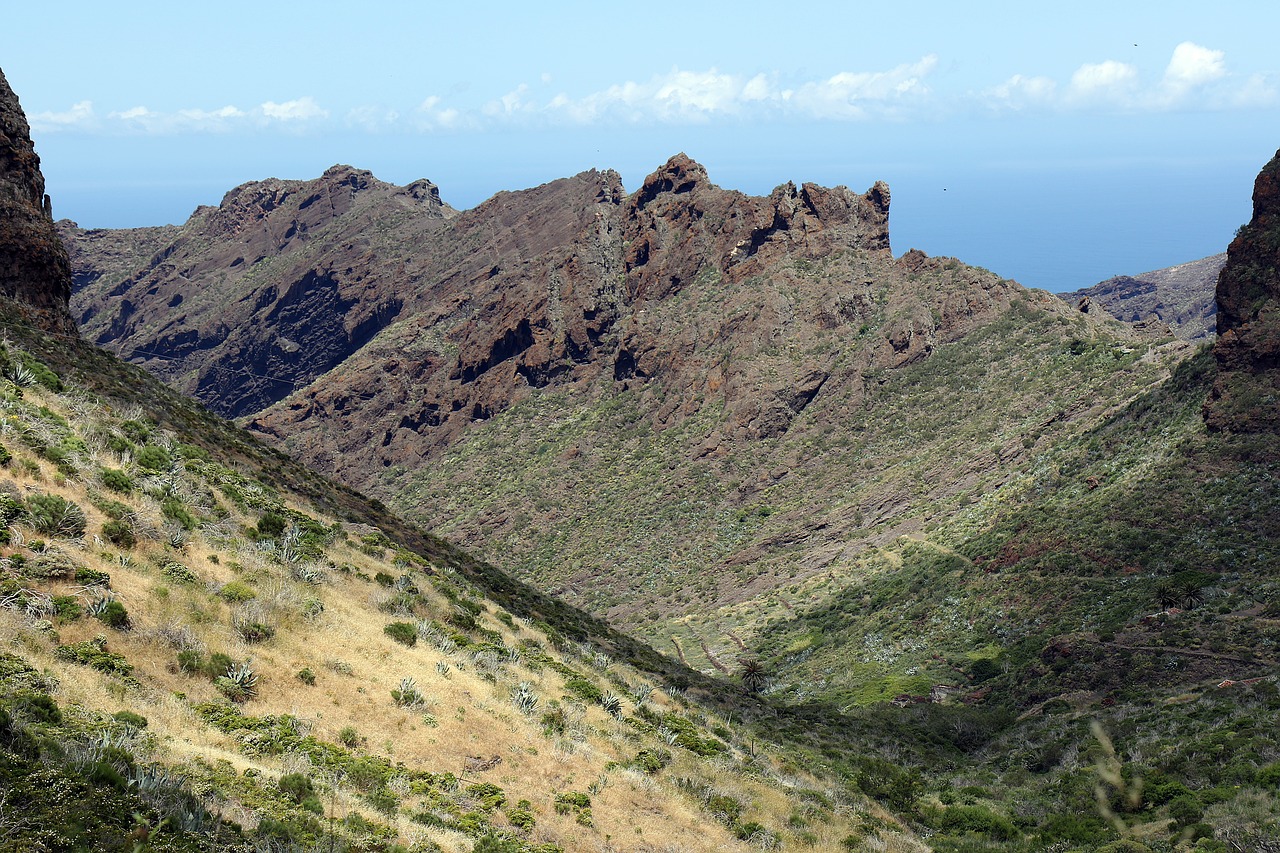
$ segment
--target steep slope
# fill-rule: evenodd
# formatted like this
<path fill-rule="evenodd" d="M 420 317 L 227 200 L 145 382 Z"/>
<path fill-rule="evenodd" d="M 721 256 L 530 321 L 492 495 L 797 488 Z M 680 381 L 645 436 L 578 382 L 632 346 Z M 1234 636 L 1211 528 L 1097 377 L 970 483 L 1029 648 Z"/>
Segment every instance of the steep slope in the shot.
<path fill-rule="evenodd" d="M 1216 312 L 1215 289 L 1219 273 L 1227 259 L 1226 252 L 1206 258 L 1132 276 L 1117 276 L 1088 288 L 1059 295 L 1070 304 L 1079 306 L 1084 299 L 1123 321 L 1135 323 L 1156 321 L 1166 323 L 1181 340 L 1198 341 L 1212 337 L 1216 333 L 1215 322 Z"/>
<path fill-rule="evenodd" d="M 217 208 L 201 207 L 182 228 L 87 232 L 65 222 L 60 229 L 77 260 L 75 312 L 85 337 L 144 365 L 169 382 L 229 415 L 255 411 L 336 365 L 373 336 L 402 310 L 402 297 L 380 265 L 387 256 L 376 251 L 388 231 L 411 244 L 440 226 L 451 212 L 428 181 L 397 188 L 376 180 L 367 172 L 339 166 L 312 182 L 270 180 L 238 187 Z"/>
<path fill-rule="evenodd" d="M 1219 372 L 1204 415 L 1211 428 L 1230 431 L 1275 433 L 1280 427 L 1280 152 L 1259 174 L 1253 192 L 1254 209 L 1251 221 L 1240 230 L 1228 249 L 1228 260 L 1218 280 L 1216 296 L 1219 308 L 1217 327 L 1219 338 L 1213 349 Z"/>
<path fill-rule="evenodd" d="M 30 129 L 17 97 L 0 70 L 0 297 L 25 306 L 29 319 L 45 328 L 74 334 L 75 326 L 68 313 L 67 305 L 71 290 L 71 271 L 67 254 L 56 234 L 51 213 L 51 201 L 44 191 L 44 179 L 39 168 L 40 161 L 30 137 Z"/>
<path fill-rule="evenodd" d="M 1 449 L 0 512 L 0 757 L 6 842 L 28 850 L 127 849 L 126 839 L 151 837 L 155 849 L 377 849 L 555 851 L 587 849 L 612 836 L 614 849 L 746 850 L 799 837 L 787 816 L 804 811 L 807 843 L 833 848 L 853 835 L 895 834 L 895 849 L 920 849 L 893 818 L 835 776 L 820 777 L 764 755 L 742 717 L 763 710 L 739 699 L 730 707 L 736 721 L 691 699 L 721 689 L 670 663 L 670 680 L 630 665 L 638 647 L 588 619 L 495 577 L 513 610 L 489 601 L 464 575 L 489 570 L 393 521 L 376 528 L 379 512 L 240 436 L 235 446 L 210 438 L 235 431 L 83 344 L 42 337 L 7 314 L 0 317 L 8 337 L 31 348 L 0 355 L 33 363 L 36 380 L 4 381 L 0 401 L 8 427 Z M 145 407 L 97 395 L 67 375 L 60 379 L 38 356 L 57 366 L 67 353 L 99 383 L 121 374 Z M 195 420 L 162 428 L 147 413 L 185 412 Z M 344 518 L 316 505 L 308 490 L 344 508 Z"/>

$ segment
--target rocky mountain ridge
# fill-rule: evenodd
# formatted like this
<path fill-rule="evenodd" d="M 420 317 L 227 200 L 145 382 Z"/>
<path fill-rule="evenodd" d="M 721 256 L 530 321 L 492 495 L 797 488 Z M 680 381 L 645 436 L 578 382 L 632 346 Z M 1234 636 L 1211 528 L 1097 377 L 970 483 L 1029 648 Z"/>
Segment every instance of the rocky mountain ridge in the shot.
<path fill-rule="evenodd" d="M 67 253 L 58 238 L 53 224 L 51 200 L 45 193 L 45 184 L 26 118 L 17 97 L 0 70 L 0 296 L 24 306 L 31 321 L 51 331 L 74 334 L 76 329 L 67 308 L 71 290 L 71 270 Z"/>
<path fill-rule="evenodd" d="M 382 184 L 349 207 L 297 203 L 346 185 L 353 170 L 337 167 L 316 181 L 290 185 L 292 202 L 262 204 L 272 193 L 248 184 L 174 232 L 88 234 L 67 226 L 63 233 L 89 273 L 74 300 L 88 336 L 149 368 L 324 472 L 384 498 L 417 519 L 626 625 L 650 624 L 652 612 L 678 615 L 695 605 L 686 580 L 697 576 L 697 601 L 742 602 L 792 578 L 852 557 L 869 543 L 920 530 L 947 502 L 978 494 L 1059 432 L 1077 429 L 1129 391 L 1157 379 L 1180 350 L 1100 314 L 1084 314 L 1055 298 L 952 259 L 890 251 L 888 186 L 876 183 L 866 193 L 790 182 L 759 198 L 715 186 L 697 162 L 678 154 L 627 195 L 616 173 L 595 171 L 491 199 L 469 211 L 406 212 L 401 191 Z M 1069 371 L 1069 361 L 1115 349 L 1125 381 L 1099 399 L 1094 369 Z M 898 397 L 906 375 L 927 387 L 962 363 L 951 394 L 929 405 L 930 392 Z M 135 273 L 121 274 L 125 241 L 157 238 Z M 977 433 L 944 420 L 983 411 L 983 396 L 999 397 Z M 304 298 L 330 281 L 348 297 Z M 241 247 L 246 222 L 260 246 L 250 253 Z M 290 325 L 290 311 L 315 327 L 308 332 Z M 1027 386 L 1011 399 L 1001 390 L 1006 381 Z M 879 420 L 886 405 L 897 410 L 901 423 Z M 1030 389 L 1035 371 L 1044 373 L 1044 391 Z"/>

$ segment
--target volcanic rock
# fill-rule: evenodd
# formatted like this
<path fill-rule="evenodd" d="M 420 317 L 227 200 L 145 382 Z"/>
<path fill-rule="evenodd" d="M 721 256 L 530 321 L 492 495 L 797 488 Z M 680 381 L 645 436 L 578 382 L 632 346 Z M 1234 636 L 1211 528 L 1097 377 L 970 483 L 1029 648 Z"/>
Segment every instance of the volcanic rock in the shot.
<path fill-rule="evenodd" d="M 1120 320 L 1131 323 L 1164 323 L 1179 339 L 1191 341 L 1207 340 L 1215 334 L 1215 287 L 1218 275 L 1227 258 L 1225 253 L 1133 276 L 1117 276 L 1081 290 L 1060 294 L 1069 304 L 1078 305 L 1087 298 L 1090 305 L 1099 306 Z"/>
<path fill-rule="evenodd" d="M 39 159 L 30 136 L 30 128 L 17 97 L 0 70 L 0 296 L 17 304 L 21 313 L 37 325 L 51 331 L 74 334 L 76 329 L 67 308 L 71 290 L 71 269 L 68 256 L 55 230 Z"/>
<path fill-rule="evenodd" d="M 1274 432 L 1280 430 L 1280 151 L 1257 176 L 1253 196 L 1254 208 L 1252 220 L 1238 232 L 1228 249 L 1228 260 L 1219 277 L 1216 291 L 1218 339 L 1213 351 L 1219 372 L 1203 413 L 1210 429 L 1238 432 Z"/>

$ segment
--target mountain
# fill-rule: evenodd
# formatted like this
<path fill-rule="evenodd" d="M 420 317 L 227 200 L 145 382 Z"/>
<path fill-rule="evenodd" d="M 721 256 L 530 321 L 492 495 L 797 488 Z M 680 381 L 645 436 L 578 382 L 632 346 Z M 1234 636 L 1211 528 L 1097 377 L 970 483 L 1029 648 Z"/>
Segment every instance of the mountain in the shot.
<path fill-rule="evenodd" d="M 71 290 L 71 271 L 67 254 L 56 234 L 44 182 L 26 118 L 19 101 L 4 76 L 0 72 L 0 298 L 18 303 L 30 320 L 50 330 L 74 334 L 75 326 L 67 311 L 67 303 Z"/>
<path fill-rule="evenodd" d="M 1156 321 L 1166 323 L 1180 339 L 1192 341 L 1206 340 L 1215 334 L 1216 304 L 1214 294 L 1219 273 L 1228 258 L 1224 253 L 1133 276 L 1117 276 L 1090 287 L 1061 295 L 1069 304 L 1078 305 L 1085 299 L 1121 320 L 1133 323 Z"/>
<path fill-rule="evenodd" d="M 301 203 L 347 185 L 348 168 L 294 187 L 286 203 L 267 205 L 257 184 L 234 190 L 217 211 L 200 211 L 129 275 L 99 276 L 73 298 L 85 335 L 142 364 L 325 472 L 381 497 L 412 517 L 670 648 L 671 630 L 687 636 L 680 652 L 710 668 L 711 657 L 675 623 L 689 613 L 757 598 L 929 524 L 1000 482 L 1061 433 L 1076 430 L 1163 376 L 1184 349 L 954 260 L 889 252 L 888 188 L 879 183 L 866 193 L 786 183 L 764 198 L 715 187 L 700 164 L 675 156 L 628 196 L 615 173 L 590 172 L 521 192 L 503 193 L 465 213 L 404 211 L 403 191 L 374 183 L 351 208 Z M 224 222 L 253 222 L 254 233 L 292 234 L 279 255 L 226 247 Z M 320 298 L 306 312 L 289 308 L 325 280 L 354 297 Z M 77 229 L 65 229 L 77 257 L 99 257 Z M 135 239 L 128 231 L 95 235 L 95 247 Z"/>
<path fill-rule="evenodd" d="M 1280 272 L 1280 160 L 1280 152 L 1258 175 L 1253 192 L 1254 211 L 1251 221 L 1238 232 L 1228 249 L 1228 260 L 1219 279 L 1216 296 L 1219 307 L 1214 355 L 1219 373 L 1205 409 L 1205 418 L 1212 428 L 1244 432 L 1275 433 L 1280 427 Z"/>

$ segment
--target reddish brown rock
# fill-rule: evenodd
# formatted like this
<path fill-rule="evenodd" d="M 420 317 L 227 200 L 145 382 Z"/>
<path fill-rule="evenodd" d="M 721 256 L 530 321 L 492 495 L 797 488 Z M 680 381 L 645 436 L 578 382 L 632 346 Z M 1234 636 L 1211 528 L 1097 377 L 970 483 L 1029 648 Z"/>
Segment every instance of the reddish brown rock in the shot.
<path fill-rule="evenodd" d="M 1218 338 L 1213 351 L 1219 373 L 1203 410 L 1206 423 L 1211 429 L 1238 432 L 1274 432 L 1280 430 L 1280 152 L 1264 167 L 1255 182 L 1253 218 L 1242 228 L 1229 246 L 1227 262 L 1218 279 L 1216 295 L 1218 305 L 1217 324 Z"/>
<path fill-rule="evenodd" d="M 75 334 L 75 327 L 67 308 L 71 290 L 71 269 L 67 254 L 55 230 L 38 156 L 30 136 L 30 129 L 18 99 L 0 71 L 0 296 L 13 302 L 30 321 L 50 331 Z"/>

